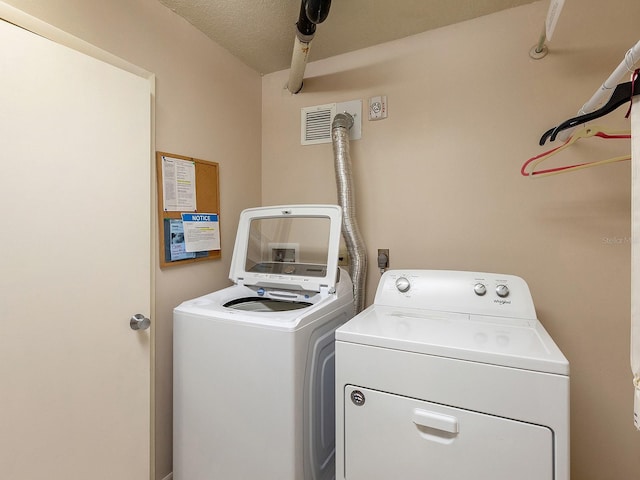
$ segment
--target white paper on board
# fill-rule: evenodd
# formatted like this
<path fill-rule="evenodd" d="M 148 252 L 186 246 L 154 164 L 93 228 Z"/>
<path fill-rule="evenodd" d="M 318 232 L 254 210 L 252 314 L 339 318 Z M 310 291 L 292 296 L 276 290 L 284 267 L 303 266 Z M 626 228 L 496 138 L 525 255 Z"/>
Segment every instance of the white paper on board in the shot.
<path fill-rule="evenodd" d="M 195 162 L 191 161 L 162 156 L 163 196 L 163 205 L 164 211 L 196 211 L 197 207 L 196 202 L 195 169 Z"/>

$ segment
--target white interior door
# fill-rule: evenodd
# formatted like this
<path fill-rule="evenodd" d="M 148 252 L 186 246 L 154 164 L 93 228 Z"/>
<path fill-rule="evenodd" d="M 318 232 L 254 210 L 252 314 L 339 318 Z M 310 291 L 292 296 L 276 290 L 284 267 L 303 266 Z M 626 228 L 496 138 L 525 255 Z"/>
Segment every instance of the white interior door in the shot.
<path fill-rule="evenodd" d="M 0 226 L 0 478 L 21 480 L 148 479 L 150 467 L 150 331 L 133 331 L 128 324 L 132 314 L 150 315 L 150 168 L 151 92 L 150 81 L 0 20 Z"/>

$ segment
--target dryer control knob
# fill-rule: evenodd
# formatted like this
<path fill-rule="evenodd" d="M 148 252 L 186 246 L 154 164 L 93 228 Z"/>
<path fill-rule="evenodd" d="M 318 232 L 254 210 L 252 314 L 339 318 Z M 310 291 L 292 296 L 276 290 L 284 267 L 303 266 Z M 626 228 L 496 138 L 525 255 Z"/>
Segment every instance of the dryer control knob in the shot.
<path fill-rule="evenodd" d="M 478 283 L 474 285 L 474 291 L 478 296 L 482 296 L 485 295 L 487 290 L 485 285 L 481 283 Z"/>
<path fill-rule="evenodd" d="M 397 279 L 395 283 L 398 290 L 403 293 L 408 292 L 411 287 L 411 285 L 409 281 L 406 277 L 401 277 Z"/>
<path fill-rule="evenodd" d="M 509 294 L 509 288 L 505 285 L 501 284 L 496 287 L 496 293 L 499 297 L 504 298 L 508 296 Z"/>

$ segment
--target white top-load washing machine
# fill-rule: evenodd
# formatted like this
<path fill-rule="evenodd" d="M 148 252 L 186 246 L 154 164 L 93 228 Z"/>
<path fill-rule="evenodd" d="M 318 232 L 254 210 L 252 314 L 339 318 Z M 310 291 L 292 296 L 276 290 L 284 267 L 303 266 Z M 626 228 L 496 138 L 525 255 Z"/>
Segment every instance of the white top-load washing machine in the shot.
<path fill-rule="evenodd" d="M 174 310 L 174 405 L 173 480 L 329 480 L 335 477 L 335 379 L 334 330 L 354 315 L 353 288 L 348 273 L 337 267 L 342 215 L 341 207 L 328 205 L 300 205 L 248 209 L 241 213 L 229 277 L 236 285 L 183 303 Z"/>
<path fill-rule="evenodd" d="M 419 480 L 569 480 L 569 363 L 538 320 L 527 284 L 519 277 L 497 274 L 449 271 L 399 270 L 386 272 L 381 278 L 373 305 L 336 330 L 336 390 L 337 442 L 336 467 L 338 480 Z"/>

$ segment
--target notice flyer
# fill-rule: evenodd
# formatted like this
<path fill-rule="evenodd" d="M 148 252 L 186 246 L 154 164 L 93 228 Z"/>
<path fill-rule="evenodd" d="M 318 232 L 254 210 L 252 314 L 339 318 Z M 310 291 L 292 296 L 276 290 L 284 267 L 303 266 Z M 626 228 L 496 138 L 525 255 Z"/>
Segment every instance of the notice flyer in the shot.
<path fill-rule="evenodd" d="M 219 220 L 217 214 L 211 213 L 181 213 L 184 232 L 185 248 L 185 252 L 195 252 L 215 250 L 220 250 Z"/>

